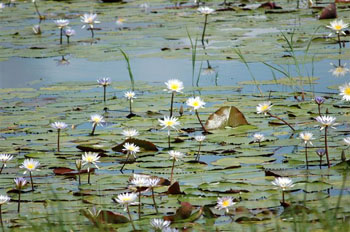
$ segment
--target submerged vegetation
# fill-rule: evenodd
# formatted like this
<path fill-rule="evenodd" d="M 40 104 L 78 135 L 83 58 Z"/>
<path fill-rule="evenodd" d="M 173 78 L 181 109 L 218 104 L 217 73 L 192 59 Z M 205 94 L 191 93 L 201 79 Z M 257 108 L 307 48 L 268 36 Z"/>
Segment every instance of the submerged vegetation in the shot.
<path fill-rule="evenodd" d="M 84 1 L 73 1 L 68 13 L 64 2 L 35 0 L 32 15 L 25 12 L 31 3 L 11 1 L 1 7 L 0 18 L 6 19 L 7 25 L 0 33 L 1 58 L 62 56 L 61 62 L 66 62 L 65 55 L 102 61 L 123 58 L 126 62 L 130 82 L 119 81 L 113 77 L 100 78 L 96 81 L 64 82 L 41 85 L 37 88 L 0 88 L 0 221 L 3 231 L 153 231 L 350 231 L 349 146 L 349 118 L 350 83 L 329 87 L 330 92 L 315 91 L 314 59 L 335 58 L 340 60 L 331 72 L 340 78 L 350 72 L 340 62 L 347 54 L 348 18 L 336 19 L 325 24 L 310 18 L 318 8 L 312 1 L 302 2 L 282 1 L 284 9 L 274 3 L 250 4 L 225 1 L 221 4 L 214 2 L 176 3 L 170 7 L 158 2 L 144 3 L 137 2 L 117 3 L 88 3 Z M 180 78 L 166 77 L 161 84 L 135 80 L 130 58 L 147 56 L 186 57 L 193 71 L 186 76 L 193 86 L 187 86 Z M 242 92 L 242 85 L 217 86 L 218 72 L 209 62 L 214 59 L 237 59 L 244 63 L 252 79 L 238 84 L 257 86 L 257 91 Z M 247 29 L 252 24 L 267 30 L 278 26 L 281 32 L 249 37 L 246 30 L 233 30 L 234 26 Z M 260 81 L 249 62 L 257 61 L 271 69 L 272 80 Z M 215 74 L 215 86 L 199 86 L 200 75 Z M 27 23 L 17 20 L 20 11 L 24 20 L 36 14 L 40 22 L 30 30 Z M 79 26 L 91 31 L 91 38 L 87 39 L 72 28 Z M 281 28 L 281 24 L 290 24 L 296 14 L 304 25 Z M 264 92 L 263 84 L 281 86 L 281 91 Z M 114 21 L 116 8 L 120 14 L 116 22 L 117 30 L 111 28 L 106 22 Z M 332 41 L 332 35 L 324 36 L 328 29 L 336 33 L 336 41 Z M 200 65 L 196 85 L 194 79 L 198 61 Z M 345 3 L 340 13 L 344 16 L 348 11 Z M 158 48 L 165 39 L 170 47 Z M 304 66 L 308 61 L 312 64 L 311 72 Z M 202 47 L 196 45 L 200 36 Z M 148 26 L 138 26 L 142 20 Z M 67 44 L 63 42 L 63 35 L 67 36 Z M 289 85 L 291 92 L 282 89 Z M 208 66 L 202 70 L 203 61 Z M 279 79 L 275 72 L 282 75 Z"/>

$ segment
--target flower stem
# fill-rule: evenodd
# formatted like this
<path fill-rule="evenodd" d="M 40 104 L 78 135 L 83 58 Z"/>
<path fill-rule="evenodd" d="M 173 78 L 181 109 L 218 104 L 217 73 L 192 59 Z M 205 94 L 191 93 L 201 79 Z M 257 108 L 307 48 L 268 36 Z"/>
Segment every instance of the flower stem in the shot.
<path fill-rule="evenodd" d="M 2 164 L 2 166 L 0 170 L 0 174 L 1 174 L 3 169 L 5 165 L 6 164 Z"/>
<path fill-rule="evenodd" d="M 0 222 L 3 230 L 3 226 L 2 215 L 2 211 L 1 206 L 3 205 L 0 205 Z"/>
<path fill-rule="evenodd" d="M 90 186 L 90 168 L 88 171 L 88 183 Z"/>
<path fill-rule="evenodd" d="M 322 156 L 320 156 L 320 164 L 319 165 L 321 170 L 322 168 Z"/>
<path fill-rule="evenodd" d="M 171 185 L 172 183 L 173 177 L 173 173 L 176 159 L 174 158 L 173 160 L 171 172 L 170 183 Z"/>
<path fill-rule="evenodd" d="M 81 173 L 80 172 L 82 171 L 78 170 L 78 184 L 81 185 Z"/>
<path fill-rule="evenodd" d="M 130 154 L 129 152 L 127 155 L 127 156 L 126 160 L 120 170 L 120 172 L 122 172 L 124 167 L 126 164 L 129 158 Z"/>
<path fill-rule="evenodd" d="M 69 41 L 70 37 L 68 35 L 67 37 L 67 44 L 71 43 L 70 42 L 70 39 Z"/>
<path fill-rule="evenodd" d="M 320 117 L 321 115 L 321 107 L 319 103 L 318 105 L 318 111 Z"/>
<path fill-rule="evenodd" d="M 199 147 L 196 159 L 198 162 L 200 160 L 200 156 L 201 146 L 202 142 L 199 142 Z"/>
<path fill-rule="evenodd" d="M 205 133 L 209 133 L 208 132 L 204 126 L 199 116 L 199 114 L 197 110 L 195 110 L 195 113 L 200 124 L 202 128 Z"/>
<path fill-rule="evenodd" d="M 97 123 L 94 123 L 93 125 L 92 132 L 91 131 L 90 135 L 93 136 L 97 125 Z"/>
<path fill-rule="evenodd" d="M 328 126 L 326 126 L 325 129 L 325 150 L 327 162 L 328 168 L 330 168 L 330 164 L 328 150 L 327 134 L 327 132 Z"/>
<path fill-rule="evenodd" d="M 31 170 L 29 173 L 30 173 L 31 184 L 32 190 L 33 191 L 34 191 L 34 187 L 32 175 L 32 174 Z"/>
<path fill-rule="evenodd" d="M 285 203 L 285 194 L 283 190 L 282 191 L 282 203 Z"/>
<path fill-rule="evenodd" d="M 129 207 L 130 206 L 126 205 L 127 213 L 128 213 L 129 219 L 132 225 L 133 229 L 133 231 L 137 230 L 135 229 L 135 225 L 134 225 L 130 212 Z"/>
<path fill-rule="evenodd" d="M 94 38 L 94 33 L 93 28 L 90 27 L 92 38 Z"/>
<path fill-rule="evenodd" d="M 139 195 L 138 196 L 139 200 L 138 209 L 138 218 L 140 221 L 141 217 L 141 189 L 137 189 L 139 190 Z"/>
<path fill-rule="evenodd" d="M 204 40 L 206 28 L 208 16 L 208 14 L 205 14 L 205 18 L 203 30 L 202 35 L 201 41 L 204 48 L 205 47 Z"/>
<path fill-rule="evenodd" d="M 340 37 L 340 32 L 337 33 L 338 37 L 338 41 L 339 47 L 341 50 L 342 47 Z"/>
<path fill-rule="evenodd" d="M 131 97 L 129 101 L 129 105 L 130 115 L 134 114 L 132 112 L 132 101 Z"/>
<path fill-rule="evenodd" d="M 307 142 L 305 145 L 305 153 L 306 161 L 306 165 L 307 169 L 309 169 L 308 160 L 308 155 L 307 150 L 308 146 L 307 148 Z"/>
<path fill-rule="evenodd" d="M 18 203 L 17 212 L 20 213 L 20 209 L 21 195 L 21 189 L 18 189 L 19 193 L 18 191 Z"/>
<path fill-rule="evenodd" d="M 273 115 L 269 112 L 266 113 L 271 117 L 275 118 L 281 121 L 288 126 L 294 131 L 296 130 L 287 122 L 283 119 L 277 116 Z"/>
<path fill-rule="evenodd" d="M 172 148 L 171 147 L 170 142 L 170 132 L 168 135 L 168 149 Z"/>
<path fill-rule="evenodd" d="M 60 129 L 58 129 L 57 132 L 57 152 L 60 152 Z"/>
<path fill-rule="evenodd" d="M 174 94 L 176 93 L 172 92 L 171 99 L 170 115 L 171 118 L 173 114 L 173 106 Z"/>
<path fill-rule="evenodd" d="M 34 0 L 34 3 L 35 9 L 39 17 L 39 21 L 40 20 L 43 18 L 40 13 L 36 3 Z"/>
<path fill-rule="evenodd" d="M 152 197 L 155 209 L 157 216 L 158 214 L 158 210 L 157 205 L 155 199 L 154 193 L 154 189 L 155 188 L 151 187 Z"/>
<path fill-rule="evenodd" d="M 104 102 L 106 102 L 106 86 L 105 85 L 103 86 L 104 90 Z"/>
<path fill-rule="evenodd" d="M 60 31 L 60 44 L 62 44 L 62 38 L 63 32 L 63 28 L 61 26 Z"/>

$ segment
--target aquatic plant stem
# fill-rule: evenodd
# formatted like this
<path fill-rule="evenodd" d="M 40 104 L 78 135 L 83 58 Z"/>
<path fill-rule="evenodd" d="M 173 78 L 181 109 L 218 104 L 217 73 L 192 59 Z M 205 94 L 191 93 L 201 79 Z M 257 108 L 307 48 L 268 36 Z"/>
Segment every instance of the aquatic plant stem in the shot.
<path fill-rule="evenodd" d="M 3 232 L 4 230 L 3 226 L 2 213 L 2 208 L 1 210 L 2 205 L 0 205 L 0 221 L 2 228 Z"/>
<path fill-rule="evenodd" d="M 127 212 L 129 217 L 129 219 L 133 228 L 133 231 L 136 231 L 135 225 L 134 225 L 130 212 L 129 207 L 130 206 L 126 205 Z"/>
<path fill-rule="evenodd" d="M 21 195 L 21 189 L 18 189 L 18 201 L 17 212 L 20 213 L 20 209 Z"/>
<path fill-rule="evenodd" d="M 199 114 L 197 110 L 195 110 L 195 113 L 200 124 L 202 128 L 205 133 L 209 133 L 208 132 L 204 126 L 199 116 Z"/>
<path fill-rule="evenodd" d="M 305 145 L 305 153 L 306 161 L 306 165 L 307 169 L 309 169 L 308 160 L 308 156 L 307 149 L 308 147 L 306 142 Z"/>
<path fill-rule="evenodd" d="M 39 20 L 42 20 L 44 18 L 40 13 L 38 7 L 36 3 L 36 1 L 34 1 L 34 3 L 35 9 L 39 17 Z"/>
<path fill-rule="evenodd" d="M 106 85 L 103 85 L 104 93 L 104 99 L 103 97 L 105 103 L 106 101 Z"/>
<path fill-rule="evenodd" d="M 170 134 L 168 134 L 168 149 L 172 148 L 171 147 L 170 140 Z"/>
<path fill-rule="evenodd" d="M 273 115 L 269 112 L 266 113 L 271 117 L 275 118 L 281 121 L 288 126 L 294 131 L 296 130 L 287 122 L 281 118 L 277 116 Z"/>
<path fill-rule="evenodd" d="M 151 187 L 152 197 L 155 210 L 157 215 L 158 215 L 158 210 L 157 205 L 155 199 L 154 193 L 154 189 L 155 188 Z"/>
<path fill-rule="evenodd" d="M 60 129 L 58 129 L 57 132 L 57 152 L 60 152 Z"/>
<path fill-rule="evenodd" d="M 2 166 L 0 170 L 0 174 L 1 174 L 3 169 L 5 165 L 6 164 L 2 164 Z"/>
<path fill-rule="evenodd" d="M 339 48 L 341 49 L 342 48 L 340 36 L 340 33 L 337 33 L 338 39 Z"/>
<path fill-rule="evenodd" d="M 93 136 L 97 125 L 97 123 L 94 123 L 93 125 L 92 132 L 91 131 L 90 135 Z"/>
<path fill-rule="evenodd" d="M 31 183 L 32 191 L 34 191 L 34 187 L 32 175 L 32 172 L 29 172 L 30 174 Z"/>
<path fill-rule="evenodd" d="M 81 185 L 81 172 L 82 171 L 78 170 L 78 184 Z"/>
<path fill-rule="evenodd" d="M 172 117 L 173 113 L 173 102 L 175 93 L 173 92 L 172 91 L 171 100 L 170 114 L 170 117 Z"/>
<path fill-rule="evenodd" d="M 328 150 L 327 134 L 328 127 L 327 125 L 325 128 L 325 150 L 327 162 L 328 168 L 330 168 L 330 164 Z"/>
<path fill-rule="evenodd" d="M 282 191 L 282 202 L 284 205 L 285 201 L 285 194 L 283 189 Z"/>
<path fill-rule="evenodd" d="M 139 201 L 138 208 L 138 218 L 140 221 L 141 217 L 141 189 L 138 189 L 139 192 L 138 197 Z"/>
<path fill-rule="evenodd" d="M 318 111 L 320 117 L 321 115 L 321 107 L 319 103 L 318 105 Z"/>
<path fill-rule="evenodd" d="M 90 169 L 88 169 L 88 183 L 90 186 Z"/>
<path fill-rule="evenodd" d="M 342 197 L 344 191 L 345 185 L 347 179 L 349 168 L 348 166 L 346 170 L 344 174 L 343 172 L 343 179 L 341 188 L 337 202 L 335 214 L 334 215 L 336 220 L 339 209 Z"/>
<path fill-rule="evenodd" d="M 319 166 L 321 170 L 322 168 L 322 156 L 320 156 L 320 163 Z"/>
<path fill-rule="evenodd" d="M 120 172 L 122 172 L 124 167 L 128 161 L 130 154 L 128 151 L 127 156 L 127 157 L 125 161 L 120 170 Z"/>
<path fill-rule="evenodd" d="M 170 183 L 171 185 L 172 183 L 173 177 L 173 173 L 176 159 L 174 158 L 173 160 L 171 172 Z"/>
<path fill-rule="evenodd" d="M 204 40 L 206 28 L 208 16 L 208 14 L 205 14 L 205 18 L 203 30 L 202 35 L 201 41 L 204 48 L 205 47 Z"/>
<path fill-rule="evenodd" d="M 199 147 L 196 159 L 198 162 L 200 160 L 200 156 L 201 146 L 202 142 L 199 142 Z"/>
<path fill-rule="evenodd" d="M 62 44 L 63 31 L 63 27 L 61 27 L 60 30 L 60 44 Z"/>
<path fill-rule="evenodd" d="M 66 35 L 67 39 L 67 44 L 71 43 L 70 42 L 69 38 L 71 37 L 67 36 Z"/>
<path fill-rule="evenodd" d="M 129 100 L 129 105 L 130 115 L 134 114 L 132 112 L 132 99 Z"/>
<path fill-rule="evenodd" d="M 91 27 L 90 26 L 91 34 L 92 38 L 94 38 L 94 29 Z"/>

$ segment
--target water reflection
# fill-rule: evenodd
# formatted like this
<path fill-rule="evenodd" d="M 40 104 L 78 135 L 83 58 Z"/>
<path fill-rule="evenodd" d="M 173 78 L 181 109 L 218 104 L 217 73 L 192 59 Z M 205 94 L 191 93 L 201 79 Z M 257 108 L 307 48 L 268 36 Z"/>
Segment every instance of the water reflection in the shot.
<path fill-rule="evenodd" d="M 346 74 L 350 72 L 350 70 L 347 68 L 346 67 L 347 64 L 346 63 L 342 64 L 341 61 L 341 59 L 338 59 L 338 64 L 331 63 L 329 64 L 333 66 L 333 68 L 328 71 L 331 72 L 333 76 L 338 77 L 342 77 L 346 75 Z"/>

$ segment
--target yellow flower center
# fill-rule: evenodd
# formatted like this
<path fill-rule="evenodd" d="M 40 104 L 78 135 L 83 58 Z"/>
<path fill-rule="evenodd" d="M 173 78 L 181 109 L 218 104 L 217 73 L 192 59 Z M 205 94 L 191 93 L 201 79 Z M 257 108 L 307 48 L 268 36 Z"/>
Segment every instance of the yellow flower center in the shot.
<path fill-rule="evenodd" d="M 198 105 L 199 107 L 199 103 L 200 102 L 197 101 L 193 102 L 193 106 L 197 107 Z"/>
<path fill-rule="evenodd" d="M 269 105 L 264 105 L 261 107 L 261 111 L 266 111 L 268 109 Z"/>
<path fill-rule="evenodd" d="M 346 95 L 350 96 L 350 87 L 348 87 L 344 89 L 344 95 Z"/>
<path fill-rule="evenodd" d="M 89 162 L 92 162 L 93 161 L 93 157 L 90 156 L 85 159 Z"/>
<path fill-rule="evenodd" d="M 231 203 L 227 200 L 226 200 L 222 202 L 222 206 L 224 207 L 228 207 L 230 204 Z"/>
<path fill-rule="evenodd" d="M 30 169 L 34 169 L 35 165 L 34 167 L 34 164 L 31 163 L 27 165 L 27 168 Z"/>
<path fill-rule="evenodd" d="M 171 126 L 175 123 L 172 121 L 167 121 L 166 124 L 167 126 Z"/>
<path fill-rule="evenodd" d="M 342 26 L 340 25 L 336 25 L 334 26 L 335 30 L 337 30 L 338 31 L 342 29 Z"/>
<path fill-rule="evenodd" d="M 174 84 L 171 84 L 170 88 L 173 90 L 177 90 L 179 87 L 180 86 L 176 83 L 172 83 Z"/>
<path fill-rule="evenodd" d="M 125 201 L 131 201 L 131 197 L 125 197 L 124 196 L 123 201 L 127 202 Z"/>

